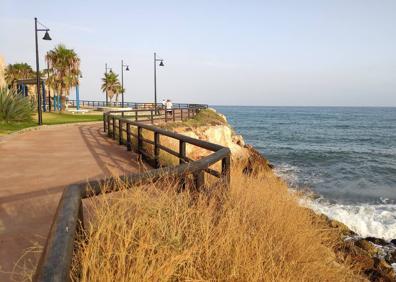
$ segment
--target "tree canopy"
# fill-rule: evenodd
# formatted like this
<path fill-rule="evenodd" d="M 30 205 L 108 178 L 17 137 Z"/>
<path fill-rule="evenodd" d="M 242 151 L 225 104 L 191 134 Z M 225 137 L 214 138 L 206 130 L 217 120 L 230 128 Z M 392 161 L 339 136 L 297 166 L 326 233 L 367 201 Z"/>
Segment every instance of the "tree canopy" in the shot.
<path fill-rule="evenodd" d="M 118 75 L 111 71 L 109 73 L 105 73 L 103 78 L 102 79 L 103 85 L 102 83 L 101 89 L 103 92 L 107 92 L 110 99 L 112 99 L 114 95 L 116 97 L 116 101 L 118 101 L 118 95 L 123 92 L 120 82 L 118 78 Z"/>
<path fill-rule="evenodd" d="M 9 64 L 6 68 L 5 71 L 5 80 L 8 86 L 14 88 L 12 89 L 16 89 L 16 84 L 18 80 L 34 78 L 35 74 L 35 73 L 30 65 L 26 63 L 17 63 L 13 64 Z"/>
<path fill-rule="evenodd" d="M 48 63 L 50 76 L 48 80 L 48 85 L 57 92 L 58 95 L 62 96 L 62 105 L 65 105 L 66 96 L 68 96 L 71 88 L 79 84 L 79 78 L 81 74 L 80 67 L 80 59 L 77 54 L 73 49 L 68 49 L 62 44 L 58 44 L 54 49 L 49 51 L 46 56 L 46 60 Z"/>

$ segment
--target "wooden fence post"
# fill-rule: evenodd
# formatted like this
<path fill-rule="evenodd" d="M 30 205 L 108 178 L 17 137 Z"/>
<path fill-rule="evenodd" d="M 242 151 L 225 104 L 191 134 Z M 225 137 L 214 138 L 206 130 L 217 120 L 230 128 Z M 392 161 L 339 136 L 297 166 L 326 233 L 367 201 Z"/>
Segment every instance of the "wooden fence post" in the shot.
<path fill-rule="evenodd" d="M 181 140 L 179 142 L 179 164 L 181 164 L 185 163 L 186 153 L 186 142 L 185 142 Z"/>
<path fill-rule="evenodd" d="M 175 122 L 175 109 L 172 109 L 172 112 L 173 122 Z"/>
<path fill-rule="evenodd" d="M 180 111 L 181 121 L 183 121 L 183 110 L 181 107 Z"/>
<path fill-rule="evenodd" d="M 116 125 L 115 120 L 115 116 L 113 116 L 112 119 L 112 128 L 113 126 L 112 134 L 112 138 L 115 140 L 116 135 L 115 130 Z"/>
<path fill-rule="evenodd" d="M 227 188 L 229 188 L 230 182 L 230 163 L 231 165 L 230 155 L 227 155 L 229 156 L 223 158 L 222 161 L 222 172 L 221 170 L 222 177 L 224 181 Z"/>
<path fill-rule="evenodd" d="M 137 149 L 138 153 L 140 153 L 142 149 L 142 129 L 139 125 L 137 128 Z"/>
<path fill-rule="evenodd" d="M 111 130 L 110 121 L 110 115 L 108 114 L 106 115 L 107 123 L 107 131 L 108 137 L 111 137 L 111 132 L 110 128 Z"/>
<path fill-rule="evenodd" d="M 155 168 L 159 168 L 160 166 L 159 158 L 160 156 L 160 147 L 159 149 L 160 141 L 160 134 L 158 132 L 154 132 L 154 160 Z"/>
<path fill-rule="evenodd" d="M 136 109 L 135 114 L 135 121 L 138 121 L 138 113 Z"/>
<path fill-rule="evenodd" d="M 186 154 L 186 142 L 179 140 L 179 164 L 183 164 L 185 162 Z M 178 192 L 181 192 L 185 190 L 186 183 L 185 178 L 186 177 L 180 177 L 179 183 Z"/>
<path fill-rule="evenodd" d="M 151 124 L 155 123 L 154 122 L 153 117 L 153 110 L 150 110 L 150 114 Z"/>
<path fill-rule="evenodd" d="M 106 131 L 106 115 L 107 114 L 103 113 L 103 129 L 105 133 Z"/>
<path fill-rule="evenodd" d="M 127 150 L 130 151 L 131 151 L 131 142 L 130 127 L 130 123 L 127 122 L 126 127 L 127 125 L 126 131 L 127 129 Z"/>
<path fill-rule="evenodd" d="M 200 191 L 203 186 L 204 186 L 205 182 L 204 171 L 200 171 L 196 173 L 195 172 L 193 176 L 194 178 L 194 187 L 196 191 Z"/>
<path fill-rule="evenodd" d="M 123 136 L 122 120 L 120 119 L 119 119 L 119 145 L 122 145 L 123 143 L 122 136 L 123 138 L 122 134 Z"/>

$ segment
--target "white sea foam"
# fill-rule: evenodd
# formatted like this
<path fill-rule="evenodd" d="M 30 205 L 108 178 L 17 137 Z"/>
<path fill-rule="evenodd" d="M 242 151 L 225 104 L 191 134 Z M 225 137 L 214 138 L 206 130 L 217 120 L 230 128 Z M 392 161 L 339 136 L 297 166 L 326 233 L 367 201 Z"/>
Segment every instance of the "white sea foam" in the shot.
<path fill-rule="evenodd" d="M 322 213 L 328 216 L 329 218 L 337 220 L 347 225 L 352 230 L 362 237 L 370 236 L 380 238 L 387 240 L 396 239 L 396 205 L 392 204 L 382 204 L 378 205 L 366 204 L 352 205 L 332 204 L 319 200 L 304 200 L 303 204 L 309 207 L 318 213 Z"/>
<path fill-rule="evenodd" d="M 276 166 L 274 169 L 275 174 L 280 177 L 285 181 L 292 187 L 296 187 L 298 183 L 299 177 L 298 179 L 299 168 L 296 166 L 294 166 L 284 163 L 281 164 Z"/>
<path fill-rule="evenodd" d="M 330 203 L 322 198 L 313 200 L 309 198 L 301 200 L 302 205 L 306 206 L 318 213 L 326 214 L 330 218 L 341 222 L 348 226 L 353 231 L 363 237 L 368 237 L 368 236 L 380 238 L 387 240 L 396 239 L 396 204 L 391 204 L 388 198 L 379 198 L 381 204 L 336 204 Z M 275 168 L 275 173 L 290 185 L 292 192 L 294 187 L 298 187 L 300 182 L 299 175 L 300 170 L 298 167 L 284 163 L 283 163 L 276 167 Z"/>

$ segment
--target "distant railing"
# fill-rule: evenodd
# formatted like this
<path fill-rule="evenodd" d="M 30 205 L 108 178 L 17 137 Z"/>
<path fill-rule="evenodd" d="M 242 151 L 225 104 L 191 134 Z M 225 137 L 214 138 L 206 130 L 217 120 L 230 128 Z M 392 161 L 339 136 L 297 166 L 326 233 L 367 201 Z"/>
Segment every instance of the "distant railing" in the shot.
<path fill-rule="evenodd" d="M 122 102 L 110 102 L 102 101 L 84 100 L 80 100 L 80 107 L 89 107 L 93 108 L 104 107 L 122 107 Z M 154 109 L 155 107 L 155 103 L 144 103 L 128 102 L 124 102 L 124 107 L 126 108 L 139 109 Z M 177 103 L 173 103 L 173 108 L 207 108 L 207 105 L 201 104 L 197 104 Z M 75 107 L 77 105 L 77 101 L 75 100 L 68 100 L 69 106 Z M 162 103 L 157 103 L 157 108 L 161 108 L 162 107 Z"/>
<path fill-rule="evenodd" d="M 229 148 L 201 140 L 196 139 L 144 123 L 144 122 L 154 122 L 154 114 L 152 109 L 150 116 L 140 116 L 141 110 L 135 110 L 121 112 L 108 112 L 103 115 L 103 127 L 108 136 L 114 139 L 118 139 L 119 144 L 125 145 L 128 151 L 133 150 L 141 155 L 154 169 L 143 173 L 127 175 L 121 177 L 70 185 L 64 190 L 55 215 L 46 244 L 34 277 L 34 281 L 70 281 L 70 271 L 74 247 L 78 234 L 82 234 L 84 226 L 82 199 L 102 194 L 117 191 L 117 183 L 122 182 L 127 183 L 128 187 L 149 183 L 165 177 L 169 177 L 178 181 L 179 192 L 187 188 L 189 178 L 193 178 L 189 188 L 199 191 L 205 186 L 205 172 L 220 179 L 227 188 L 230 182 L 230 152 Z M 212 153 L 205 157 L 198 160 L 193 160 L 187 156 L 186 151 L 187 144 L 208 150 Z M 179 166 L 164 166 L 160 164 L 160 150 L 167 152 L 179 159 Z M 200 108 L 182 108 L 173 110 L 172 122 L 177 117 L 183 120 L 189 118 L 183 112 L 193 116 L 199 112 Z M 178 151 L 168 147 L 160 142 L 162 135 L 178 141 Z M 143 130 L 153 133 L 153 140 L 148 139 L 143 136 Z M 214 170 L 211 166 L 221 161 L 221 171 Z M 167 113 L 164 111 L 164 116 L 155 116 L 168 122 Z M 152 148 L 151 152 L 145 148 L 144 144 L 149 144 Z M 104 191 L 102 186 L 111 187 Z M 135 117 L 135 121 L 128 118 Z"/>
<path fill-rule="evenodd" d="M 103 115 L 103 119 L 104 125 L 106 121 L 105 118 L 108 114 L 119 115 L 127 117 L 132 120 L 137 121 L 151 122 L 153 124 L 159 121 L 170 122 L 174 122 L 178 120 L 183 120 L 188 119 L 195 116 L 201 109 L 205 109 L 205 107 L 199 108 L 188 107 L 184 108 L 174 108 L 167 110 L 160 108 L 156 109 L 158 110 L 152 109 L 144 109 L 122 110 L 122 109 L 105 112 Z"/>

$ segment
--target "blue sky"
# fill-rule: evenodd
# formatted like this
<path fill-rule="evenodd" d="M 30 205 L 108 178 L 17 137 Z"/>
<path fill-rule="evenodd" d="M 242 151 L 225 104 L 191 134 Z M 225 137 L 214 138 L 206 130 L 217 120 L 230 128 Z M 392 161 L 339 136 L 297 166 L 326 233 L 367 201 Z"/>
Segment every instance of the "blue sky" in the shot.
<path fill-rule="evenodd" d="M 63 43 L 72 48 L 80 55 L 83 75 L 81 82 L 81 96 L 85 99 L 104 100 L 104 94 L 99 90 L 106 61 L 119 74 L 121 59 L 130 64 L 131 71 L 124 74 L 127 101 L 151 101 L 153 97 L 153 51 L 165 59 L 165 67 L 158 69 L 158 99 L 169 98 L 175 101 L 230 105 L 328 106 L 396 106 L 396 0 L 271 1 L 56 1 L 38 1 L 0 0 L 0 54 L 4 56 L 7 63 L 26 62 L 34 65 L 34 44 L 33 19 L 36 15 L 41 22 L 51 28 L 52 41 L 39 41 L 41 57 L 58 43 Z"/>

